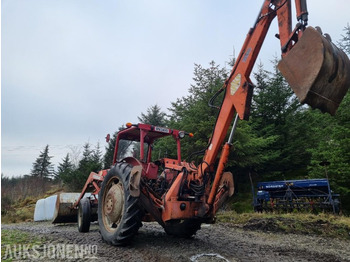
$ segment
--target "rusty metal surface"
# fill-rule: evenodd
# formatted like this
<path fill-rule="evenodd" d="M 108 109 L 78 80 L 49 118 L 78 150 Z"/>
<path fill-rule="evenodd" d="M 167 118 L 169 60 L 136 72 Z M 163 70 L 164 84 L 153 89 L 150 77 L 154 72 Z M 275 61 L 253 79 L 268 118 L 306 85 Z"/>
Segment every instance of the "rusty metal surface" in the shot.
<path fill-rule="evenodd" d="M 278 67 L 281 72 L 299 99 L 301 103 L 309 104 L 313 108 L 318 108 L 323 112 L 327 112 L 334 115 L 338 107 L 350 86 L 350 61 L 346 54 L 315 29 L 309 26 L 303 33 L 302 37 L 287 55 L 279 62 Z"/>
<path fill-rule="evenodd" d="M 53 223 L 62 223 L 77 222 L 77 209 L 72 208 L 75 202 L 76 202 L 80 195 L 80 193 L 59 193 L 57 196 L 54 215 L 52 222 Z"/>
<path fill-rule="evenodd" d="M 129 187 L 130 195 L 133 197 L 139 197 L 140 195 L 140 182 L 142 171 L 142 166 L 134 166 L 131 171 L 129 183 Z"/>
<path fill-rule="evenodd" d="M 109 190 L 104 200 L 103 207 L 104 219 L 109 226 L 110 228 L 117 229 L 113 227 L 114 224 L 118 224 L 123 214 L 124 198 L 124 192 L 123 187 L 121 183 L 117 183 L 119 184 L 114 184 Z"/>
<path fill-rule="evenodd" d="M 225 187 L 226 187 L 228 191 L 230 198 L 234 193 L 234 185 L 233 174 L 230 172 L 224 172 L 221 179 L 220 183 L 220 187 L 218 188 Z"/>

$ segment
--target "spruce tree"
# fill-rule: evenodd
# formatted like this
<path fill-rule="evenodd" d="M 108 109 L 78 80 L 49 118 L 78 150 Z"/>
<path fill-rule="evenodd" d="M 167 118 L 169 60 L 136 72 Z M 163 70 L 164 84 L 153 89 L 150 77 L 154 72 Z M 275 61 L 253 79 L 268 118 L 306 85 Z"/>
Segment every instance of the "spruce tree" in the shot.
<path fill-rule="evenodd" d="M 53 156 L 49 156 L 49 145 L 46 145 L 46 146 L 39 156 L 33 164 L 33 167 L 30 174 L 31 176 L 39 178 L 43 180 L 45 179 L 46 180 L 51 178 L 54 173 L 54 170 L 53 165 L 50 160 Z"/>
<path fill-rule="evenodd" d="M 83 187 L 87 179 L 91 172 L 99 172 L 102 168 L 101 154 L 102 155 L 100 148 L 98 143 L 95 149 L 91 149 L 91 145 L 88 142 L 84 144 L 83 149 L 82 157 L 79 162 L 78 166 L 72 170 L 71 174 L 66 178 L 64 182 L 68 186 L 70 190 L 78 191 L 82 190 Z"/>
<path fill-rule="evenodd" d="M 193 138 L 186 138 L 181 141 L 182 147 L 182 155 L 186 158 L 191 155 L 191 159 L 186 160 L 196 160 L 201 161 L 204 153 L 203 149 L 206 149 L 215 124 L 220 105 L 224 95 L 222 92 L 214 102 L 211 99 L 217 91 L 223 87 L 228 73 L 226 69 L 221 67 L 214 62 L 210 62 L 208 69 L 200 65 L 195 65 L 193 78 L 194 82 L 189 89 L 189 95 L 177 100 L 170 109 L 171 113 L 170 117 L 171 123 L 171 127 L 182 130 L 195 133 Z M 268 146 L 274 142 L 274 137 L 259 137 L 252 129 L 246 121 L 239 121 L 234 138 L 234 145 L 233 145 L 227 168 L 242 173 L 246 173 L 246 170 L 259 166 L 266 162 L 268 158 L 264 154 Z M 154 148 L 158 150 L 161 157 L 163 153 L 167 151 L 171 154 L 175 154 L 176 146 L 170 148 L 167 144 L 162 142 Z M 215 107 L 208 107 L 209 100 Z M 202 154 L 194 155 L 193 152 L 202 152 Z M 162 144 L 163 148 L 159 148 Z"/>
<path fill-rule="evenodd" d="M 327 172 L 333 191 L 340 194 L 343 212 L 350 215 L 350 113 L 349 109 L 350 105 L 350 93 L 348 92 L 341 103 L 334 117 L 327 114 L 322 114 L 317 110 L 313 110 L 308 112 L 310 116 L 310 123 L 312 120 L 312 130 L 315 141 L 315 145 L 309 150 L 312 155 L 310 164 L 308 166 L 311 177 L 315 178 L 326 177 L 325 173 Z M 339 42 L 339 46 L 350 56 L 350 26 L 348 25 L 343 29 L 346 33 Z M 323 162 L 328 162 L 329 166 L 323 166 L 319 164 Z"/>
<path fill-rule="evenodd" d="M 101 170 L 102 168 L 102 151 L 100 150 L 100 146 L 99 142 L 98 142 L 95 147 L 95 148 L 92 152 L 91 160 L 92 164 L 92 169 L 95 170 Z"/>
<path fill-rule="evenodd" d="M 62 160 L 62 163 L 59 163 L 58 168 L 57 166 L 57 171 L 55 174 L 55 179 L 59 181 L 64 183 L 68 183 L 71 177 L 74 170 L 74 166 L 70 158 L 68 153 Z"/>
<path fill-rule="evenodd" d="M 111 166 L 112 165 L 115 148 L 116 138 L 118 132 L 115 132 L 111 137 L 109 141 L 108 142 L 107 146 L 105 148 L 105 153 L 103 157 L 103 165 L 104 169 L 109 169 Z"/>
<path fill-rule="evenodd" d="M 282 174 L 284 174 L 288 171 L 304 168 L 305 172 L 310 155 L 305 148 L 308 148 L 307 137 L 308 133 L 307 130 L 302 134 L 297 130 L 304 124 L 303 115 L 304 110 L 301 106 L 293 92 L 278 70 L 277 69 L 277 59 L 272 60 L 274 67 L 274 72 L 265 71 L 263 64 L 258 65 L 258 71 L 254 75 L 257 81 L 253 98 L 251 117 L 250 123 L 254 131 L 259 138 L 273 139 L 274 141 L 266 150 L 265 154 L 266 160 L 265 164 L 259 168 L 259 173 L 265 175 L 265 179 L 280 179 Z"/>
<path fill-rule="evenodd" d="M 350 55 L 350 26 L 348 23 L 347 26 L 344 27 L 343 31 L 345 31 L 345 35 L 342 35 L 342 37 L 340 41 L 338 43 L 339 47 L 346 53 L 349 55 Z"/>
<path fill-rule="evenodd" d="M 148 124 L 156 126 L 164 126 L 166 125 L 166 121 L 165 116 L 167 115 L 163 112 L 162 112 L 160 107 L 156 104 L 148 108 L 146 114 L 143 113 L 142 112 L 140 117 L 138 117 L 138 120 L 142 123 Z"/>
<path fill-rule="evenodd" d="M 177 99 L 176 102 L 172 102 L 169 109 L 171 113 L 169 126 L 181 130 L 194 133 L 194 138 L 184 138 L 181 143 L 182 147 L 182 156 L 188 160 L 200 160 L 203 155 L 197 157 L 191 153 L 202 151 L 203 154 L 207 146 L 215 124 L 217 115 L 219 111 L 217 108 L 208 106 L 209 101 L 219 89 L 223 86 L 228 73 L 226 69 L 217 64 L 212 60 L 207 68 L 195 63 L 193 82 L 190 87 L 188 95 Z M 160 141 L 156 148 L 159 152 L 157 154 L 162 157 L 165 153 L 172 157 L 176 157 L 176 146 L 172 138 L 170 138 L 164 141 Z M 220 106 L 223 96 L 222 92 L 213 103 L 216 107 Z M 190 155 L 192 159 L 188 159 Z"/>

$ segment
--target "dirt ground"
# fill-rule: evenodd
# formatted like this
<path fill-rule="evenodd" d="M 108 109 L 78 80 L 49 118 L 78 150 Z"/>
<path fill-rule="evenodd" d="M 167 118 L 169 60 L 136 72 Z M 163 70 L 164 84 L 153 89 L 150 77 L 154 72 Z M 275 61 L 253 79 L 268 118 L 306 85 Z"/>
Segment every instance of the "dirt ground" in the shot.
<path fill-rule="evenodd" d="M 233 227 L 229 224 L 202 225 L 202 229 L 191 239 L 184 239 L 168 236 L 157 223 L 144 223 L 130 246 L 122 247 L 109 246 L 102 241 L 96 223 L 92 225 L 89 233 L 79 233 L 76 224 L 55 225 L 45 222 L 2 225 L 2 229 L 15 230 L 20 230 L 34 235 L 43 237 L 45 245 L 56 245 L 89 246 L 93 251 L 89 253 L 90 257 L 86 256 L 82 258 L 72 256 L 61 260 L 64 261 L 87 261 L 91 260 L 104 261 L 188 261 L 204 262 L 209 261 L 314 261 L 330 262 L 341 261 L 350 261 L 350 240 L 345 240 L 308 235 L 287 234 L 275 232 L 264 232 L 257 230 Z M 40 252 L 44 252 L 43 247 Z M 57 261 L 61 259 L 51 259 Z"/>

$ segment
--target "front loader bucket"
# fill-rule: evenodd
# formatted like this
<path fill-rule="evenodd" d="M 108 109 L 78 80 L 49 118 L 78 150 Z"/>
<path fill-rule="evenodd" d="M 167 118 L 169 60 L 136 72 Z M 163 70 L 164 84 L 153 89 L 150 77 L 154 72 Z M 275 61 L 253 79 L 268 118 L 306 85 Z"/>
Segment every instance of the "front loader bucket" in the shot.
<path fill-rule="evenodd" d="M 313 108 L 318 108 L 323 112 L 327 112 L 334 115 L 338 107 L 350 86 L 350 61 L 346 54 L 331 42 L 329 37 L 325 37 L 318 31 L 312 27 L 308 27 L 299 40 L 286 56 L 284 56 L 278 65 L 280 71 L 287 81 L 299 99 L 301 103 L 309 104 Z"/>
<path fill-rule="evenodd" d="M 72 208 L 74 204 L 78 199 L 81 193 L 60 193 L 57 195 L 57 199 L 56 201 L 54 214 L 53 218 L 52 223 L 62 223 L 77 222 L 77 209 Z"/>

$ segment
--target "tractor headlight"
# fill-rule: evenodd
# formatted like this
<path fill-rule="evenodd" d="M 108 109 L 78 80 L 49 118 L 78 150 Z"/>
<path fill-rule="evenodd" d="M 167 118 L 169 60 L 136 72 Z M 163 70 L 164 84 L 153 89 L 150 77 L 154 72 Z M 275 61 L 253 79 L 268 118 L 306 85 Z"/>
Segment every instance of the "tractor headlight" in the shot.
<path fill-rule="evenodd" d="M 184 131 L 180 131 L 179 134 L 179 138 L 181 139 L 185 137 L 185 132 Z"/>

